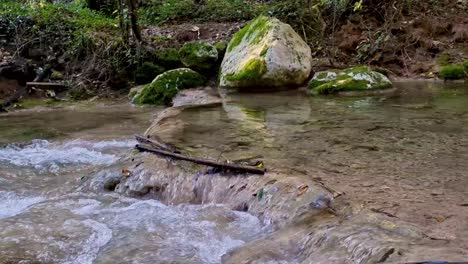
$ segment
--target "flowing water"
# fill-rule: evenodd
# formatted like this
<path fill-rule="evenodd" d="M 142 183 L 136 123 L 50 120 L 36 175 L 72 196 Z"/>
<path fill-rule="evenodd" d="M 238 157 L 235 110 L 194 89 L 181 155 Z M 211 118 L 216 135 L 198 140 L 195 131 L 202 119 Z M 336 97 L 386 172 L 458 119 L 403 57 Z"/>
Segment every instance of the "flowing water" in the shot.
<path fill-rule="evenodd" d="M 450 84 L 416 82 L 398 84 L 404 91 L 397 96 L 354 98 L 308 97 L 300 92 L 292 91 L 264 94 L 230 94 L 223 106 L 187 110 L 181 113 L 178 132 L 163 136 L 164 140 L 183 148 L 188 152 L 223 158 L 232 159 L 262 154 L 268 169 L 299 172 L 312 177 L 348 194 L 350 198 L 417 224 L 434 232 L 434 236 L 457 241 L 467 246 L 468 214 L 466 204 L 468 197 L 466 190 L 468 165 L 468 89 L 465 84 Z M 134 133 L 142 133 L 149 125 L 152 118 L 160 109 L 139 109 L 124 105 L 98 105 L 41 112 L 27 111 L 0 116 L 0 263 L 72 263 L 219 263 L 222 255 L 260 235 L 266 228 L 258 219 L 246 213 L 230 210 L 222 205 L 166 205 L 154 200 L 134 199 L 103 191 L 86 191 L 80 188 L 86 178 L 112 167 L 124 167 L 122 160 L 132 151 Z"/>
<path fill-rule="evenodd" d="M 120 158 L 126 155 L 136 143 L 132 139 L 133 133 L 142 133 L 150 123 L 152 110 L 138 110 L 125 105 L 43 112 L 26 112 L 0 117 L 0 122 L 3 146 L 0 151 L 0 263 L 78 263 L 209 263 L 219 263 L 221 256 L 231 249 L 253 238 L 262 228 L 258 219 L 248 214 L 232 211 L 221 205 L 191 205 L 169 206 L 154 200 L 140 200 L 122 197 L 112 193 L 96 193 L 81 191 L 79 187 L 85 176 L 92 175 L 110 166 L 118 166 Z"/>

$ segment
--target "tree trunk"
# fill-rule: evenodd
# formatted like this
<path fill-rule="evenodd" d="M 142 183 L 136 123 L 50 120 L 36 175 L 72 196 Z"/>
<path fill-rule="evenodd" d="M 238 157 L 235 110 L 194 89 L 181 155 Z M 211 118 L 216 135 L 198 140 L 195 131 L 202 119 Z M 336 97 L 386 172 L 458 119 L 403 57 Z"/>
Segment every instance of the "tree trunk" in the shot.
<path fill-rule="evenodd" d="M 131 24 L 132 31 L 134 36 L 138 42 L 141 42 L 142 40 L 140 29 L 138 25 L 137 8 L 137 0 L 127 0 L 128 8 L 129 15 Z"/>

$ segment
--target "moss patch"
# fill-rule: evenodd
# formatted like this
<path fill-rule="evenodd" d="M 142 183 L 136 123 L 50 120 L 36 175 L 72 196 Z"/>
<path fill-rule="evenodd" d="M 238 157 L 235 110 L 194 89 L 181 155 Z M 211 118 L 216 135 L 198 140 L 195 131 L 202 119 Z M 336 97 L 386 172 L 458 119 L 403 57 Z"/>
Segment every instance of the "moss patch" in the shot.
<path fill-rule="evenodd" d="M 265 74 L 267 70 L 265 61 L 263 59 L 259 59 L 255 58 L 248 61 L 242 70 L 235 74 L 225 76 L 228 81 L 254 81 L 259 79 Z"/>
<path fill-rule="evenodd" d="M 179 57 L 179 52 L 177 49 L 173 48 L 161 48 L 156 51 L 154 55 L 156 60 L 155 63 L 165 68 L 166 70 L 173 69 L 177 68 L 181 66 L 180 55 Z"/>
<path fill-rule="evenodd" d="M 64 102 L 49 98 L 50 99 L 38 98 L 24 98 L 17 103 L 13 105 L 13 108 L 20 109 L 29 109 L 42 106 L 45 107 L 55 107 L 62 106 L 65 104 Z"/>
<path fill-rule="evenodd" d="M 182 63 L 187 67 L 193 68 L 199 70 L 208 70 L 214 67 L 218 60 L 218 51 L 214 46 L 207 43 L 201 42 L 189 42 L 184 44 L 182 48 L 179 51 L 179 55 Z"/>
<path fill-rule="evenodd" d="M 468 62 L 463 62 L 465 63 L 447 65 L 442 67 L 439 74 L 439 77 L 443 79 L 449 80 L 453 80 L 462 79 L 468 76 Z"/>
<path fill-rule="evenodd" d="M 236 33 L 231 40 L 227 49 L 228 52 L 232 51 L 236 47 L 245 39 L 251 44 L 257 44 L 263 38 L 270 28 L 270 20 L 273 19 L 265 16 L 260 16 L 254 20 L 249 23 Z"/>
<path fill-rule="evenodd" d="M 222 60 L 226 52 L 228 43 L 224 41 L 220 41 L 220 42 L 215 43 L 214 47 L 217 49 L 218 53 L 218 59 L 220 59 Z"/>
<path fill-rule="evenodd" d="M 341 72 L 336 70 L 320 72 L 316 73 L 312 80 L 310 81 L 309 86 L 313 93 L 320 94 L 331 94 L 343 91 L 360 91 L 384 89 L 390 88 L 392 84 L 383 74 L 373 71 L 369 67 L 361 66 L 342 70 Z"/>
<path fill-rule="evenodd" d="M 165 105 L 169 105 L 176 94 L 181 90 L 204 85 L 206 83 L 206 79 L 198 73 L 190 69 L 182 68 L 165 72 L 154 79 L 153 82 L 144 87 L 142 91 L 137 94 L 133 101 L 136 104 L 142 105 L 142 104 Z"/>
<path fill-rule="evenodd" d="M 137 68 L 135 75 L 135 82 L 138 84 L 144 84 L 149 83 L 158 75 L 164 72 L 164 68 L 158 65 L 156 65 L 150 62 L 144 62 L 141 66 Z"/>

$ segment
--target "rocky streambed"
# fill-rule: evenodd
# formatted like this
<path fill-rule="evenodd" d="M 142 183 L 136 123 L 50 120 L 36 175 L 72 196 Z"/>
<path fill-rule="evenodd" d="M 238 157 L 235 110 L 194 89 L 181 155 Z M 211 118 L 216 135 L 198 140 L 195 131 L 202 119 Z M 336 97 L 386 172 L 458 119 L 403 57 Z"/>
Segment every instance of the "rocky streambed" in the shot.
<path fill-rule="evenodd" d="M 417 82 L 396 84 L 404 89 L 400 94 L 383 97 L 334 98 L 308 97 L 300 92 L 288 91 L 265 94 L 224 93 L 221 99 L 212 95 L 197 97 L 189 89 L 176 107 L 164 109 L 123 109 L 119 106 L 74 111 L 75 117 L 67 116 L 67 110 L 52 115 L 65 115 L 62 120 L 80 120 L 74 129 L 59 127 L 60 119 L 54 117 L 44 126 L 36 124 L 35 129 L 60 128 L 46 141 L 6 146 L 0 150 L 0 165 L 2 169 L 2 203 L 0 253 L 9 262 L 38 263 L 201 263 L 399 263 L 441 259 L 465 262 L 468 254 L 466 193 L 463 187 L 467 182 L 464 160 L 468 159 L 467 91 L 463 84 L 446 85 L 435 83 Z M 145 134 L 158 137 L 191 155 L 231 160 L 261 155 L 268 170 L 264 176 L 215 173 L 199 166 L 132 150 L 132 134 L 144 131 L 149 126 Z M 29 128 L 26 116 L 9 114 L 0 118 L 12 124 L 22 122 L 23 126 L 3 130 L 12 143 L 20 140 L 14 136 Z M 190 97 L 203 101 L 209 105 L 195 106 Z M 83 140 L 69 142 L 71 137 Z"/>

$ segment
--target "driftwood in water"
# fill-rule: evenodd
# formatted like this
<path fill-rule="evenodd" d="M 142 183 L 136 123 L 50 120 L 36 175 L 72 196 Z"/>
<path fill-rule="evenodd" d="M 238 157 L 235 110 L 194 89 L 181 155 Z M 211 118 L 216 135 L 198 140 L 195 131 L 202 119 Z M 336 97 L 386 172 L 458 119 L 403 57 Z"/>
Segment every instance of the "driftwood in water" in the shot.
<path fill-rule="evenodd" d="M 157 154 L 177 159 L 192 162 L 198 164 L 222 169 L 226 169 L 263 175 L 265 173 L 265 169 L 252 166 L 246 166 L 215 161 L 213 160 L 195 158 L 175 153 L 168 151 L 155 148 L 148 145 L 139 144 L 135 146 L 138 150 Z"/>

